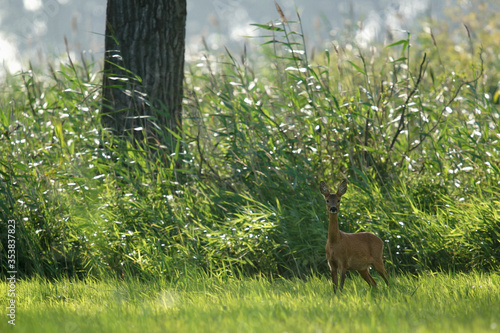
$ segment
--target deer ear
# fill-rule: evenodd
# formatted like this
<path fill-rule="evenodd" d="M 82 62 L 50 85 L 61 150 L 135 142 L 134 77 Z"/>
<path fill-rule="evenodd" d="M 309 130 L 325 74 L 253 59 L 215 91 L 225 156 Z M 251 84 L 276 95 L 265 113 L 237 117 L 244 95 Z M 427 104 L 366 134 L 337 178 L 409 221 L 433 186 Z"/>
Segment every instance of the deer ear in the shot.
<path fill-rule="evenodd" d="M 323 195 L 324 196 L 326 197 L 330 195 L 330 189 L 323 180 L 322 182 L 321 180 L 320 185 L 320 190 Z"/>
<path fill-rule="evenodd" d="M 347 186 L 348 182 L 347 180 L 344 180 L 340 185 L 338 190 L 337 193 L 338 196 L 343 196 L 345 194 L 347 190 Z"/>

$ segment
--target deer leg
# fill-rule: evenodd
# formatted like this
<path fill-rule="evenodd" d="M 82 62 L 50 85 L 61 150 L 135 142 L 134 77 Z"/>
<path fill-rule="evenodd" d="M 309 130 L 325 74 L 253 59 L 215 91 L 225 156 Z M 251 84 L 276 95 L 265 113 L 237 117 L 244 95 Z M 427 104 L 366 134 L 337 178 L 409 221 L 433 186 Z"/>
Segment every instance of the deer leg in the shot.
<path fill-rule="evenodd" d="M 332 262 L 328 262 L 330 268 L 332 281 L 333 287 L 334 292 L 336 293 L 338 285 L 338 279 L 337 266 Z"/>
<path fill-rule="evenodd" d="M 370 286 L 375 287 L 377 286 L 377 284 L 376 282 L 370 274 L 368 270 L 369 269 L 363 269 L 365 270 L 360 270 L 358 271 L 362 277 Z"/>
<path fill-rule="evenodd" d="M 380 274 L 386 283 L 388 286 L 389 284 L 389 280 L 388 282 L 389 277 L 386 271 L 383 263 L 382 260 L 381 260 L 373 264 L 374 269 Z"/>
<path fill-rule="evenodd" d="M 335 293 L 337 292 L 338 284 L 338 275 L 337 270 L 333 270 L 332 268 L 331 272 L 333 287 L 333 289 Z"/>
<path fill-rule="evenodd" d="M 341 273 L 340 286 L 340 290 L 344 289 L 343 288 L 346 275 L 346 271 L 347 270 L 343 269 L 342 268 Z"/>

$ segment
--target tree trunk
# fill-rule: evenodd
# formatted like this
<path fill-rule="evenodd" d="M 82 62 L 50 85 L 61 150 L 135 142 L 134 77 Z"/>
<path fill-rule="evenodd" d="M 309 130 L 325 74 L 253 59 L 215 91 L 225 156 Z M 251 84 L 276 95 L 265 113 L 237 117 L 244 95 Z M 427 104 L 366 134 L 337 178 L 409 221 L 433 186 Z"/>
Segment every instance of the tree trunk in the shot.
<path fill-rule="evenodd" d="M 127 136 L 142 140 L 146 134 L 148 142 L 165 145 L 171 149 L 175 149 L 175 138 L 168 130 L 177 133 L 181 130 L 184 67 L 186 0 L 108 0 L 106 19 L 105 56 L 103 87 L 103 125 L 113 131 L 116 135 Z"/>

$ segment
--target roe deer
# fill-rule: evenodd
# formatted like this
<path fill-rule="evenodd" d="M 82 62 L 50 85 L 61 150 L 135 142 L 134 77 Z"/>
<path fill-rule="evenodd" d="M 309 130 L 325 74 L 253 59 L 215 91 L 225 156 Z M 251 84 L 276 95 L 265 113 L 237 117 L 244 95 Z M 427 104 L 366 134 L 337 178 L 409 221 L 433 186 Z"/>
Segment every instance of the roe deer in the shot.
<path fill-rule="evenodd" d="M 339 230 L 338 219 L 341 197 L 347 192 L 347 179 L 340 184 L 337 193 L 333 193 L 323 180 L 320 184 L 320 190 L 326 200 L 326 204 L 329 215 L 329 220 L 328 239 L 326 245 L 326 256 L 331 272 L 334 292 L 337 292 L 338 282 L 338 271 L 341 275 L 340 284 L 340 289 L 342 291 L 347 270 L 357 270 L 365 281 L 371 286 L 376 287 L 377 284 L 368 271 L 371 266 L 379 273 L 388 285 L 388 275 L 385 269 L 382 257 L 383 249 L 383 241 L 377 236 L 371 233 L 366 232 L 352 233 L 346 233 Z"/>

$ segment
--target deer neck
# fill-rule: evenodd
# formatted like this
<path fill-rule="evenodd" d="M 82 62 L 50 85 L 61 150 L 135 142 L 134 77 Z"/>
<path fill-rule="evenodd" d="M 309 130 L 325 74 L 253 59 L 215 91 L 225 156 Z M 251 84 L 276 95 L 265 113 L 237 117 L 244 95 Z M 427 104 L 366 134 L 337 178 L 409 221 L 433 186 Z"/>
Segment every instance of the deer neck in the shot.
<path fill-rule="evenodd" d="M 338 213 L 329 213 L 329 221 L 328 238 L 328 242 L 333 243 L 334 243 L 340 240 L 341 236 L 338 223 Z"/>

